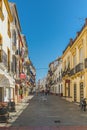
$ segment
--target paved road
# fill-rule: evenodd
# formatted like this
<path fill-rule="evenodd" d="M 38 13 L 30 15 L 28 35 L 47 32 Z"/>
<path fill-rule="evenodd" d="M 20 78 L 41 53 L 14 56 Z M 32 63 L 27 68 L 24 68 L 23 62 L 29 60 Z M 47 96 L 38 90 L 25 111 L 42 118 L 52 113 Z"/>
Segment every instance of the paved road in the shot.
<path fill-rule="evenodd" d="M 33 98 L 32 99 L 27 107 L 18 118 L 12 125 L 12 127 L 17 127 L 17 126 L 22 128 L 23 127 L 27 126 L 30 127 L 38 127 L 45 126 L 43 127 L 48 126 L 52 127 L 67 126 L 87 126 L 87 110 L 86 112 L 82 112 L 79 107 L 79 106 L 73 103 L 70 103 L 66 101 L 60 97 L 53 95 L 55 96 L 51 95 L 48 95 L 47 97 L 47 101 L 45 101 L 39 100 L 40 96 L 36 96 Z"/>

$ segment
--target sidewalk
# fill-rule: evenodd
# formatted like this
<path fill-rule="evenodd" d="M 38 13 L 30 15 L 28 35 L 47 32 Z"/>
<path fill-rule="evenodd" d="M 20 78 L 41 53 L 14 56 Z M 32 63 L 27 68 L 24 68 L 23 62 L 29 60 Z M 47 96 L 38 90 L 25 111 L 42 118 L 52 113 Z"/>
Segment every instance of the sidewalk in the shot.
<path fill-rule="evenodd" d="M 0 127 L 7 127 L 11 126 L 11 125 L 20 115 L 23 111 L 25 108 L 26 110 L 26 108 L 29 104 L 29 102 L 27 102 L 33 98 L 33 95 L 29 95 L 29 96 L 24 98 L 21 102 L 21 103 L 16 104 L 15 108 L 16 106 L 16 112 L 10 112 L 9 115 L 10 117 L 8 125 L 7 123 L 0 123 Z"/>

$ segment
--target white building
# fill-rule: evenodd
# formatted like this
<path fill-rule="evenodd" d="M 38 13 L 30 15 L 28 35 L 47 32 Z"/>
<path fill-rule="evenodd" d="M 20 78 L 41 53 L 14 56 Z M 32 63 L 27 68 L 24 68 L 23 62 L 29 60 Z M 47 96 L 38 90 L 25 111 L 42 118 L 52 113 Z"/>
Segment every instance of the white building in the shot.
<path fill-rule="evenodd" d="M 58 95 L 62 95 L 63 93 L 63 89 L 62 76 L 62 59 L 60 58 L 59 57 L 58 62 L 57 68 L 55 74 L 56 72 L 56 86 L 55 84 L 56 88 L 56 92 L 54 92 Z"/>
<path fill-rule="evenodd" d="M 13 20 L 13 19 L 10 9 L 9 5 L 7 0 L 1 0 L 0 3 L 0 101 L 5 101 L 6 97 L 8 99 L 14 98 L 14 81 L 12 77 L 11 79 L 11 60 L 12 62 L 11 53 L 11 33 L 10 26 Z"/>
<path fill-rule="evenodd" d="M 40 91 L 44 90 L 45 92 L 46 88 L 47 80 L 46 81 L 47 77 L 43 77 L 45 78 L 39 80 L 39 89 Z"/>
<path fill-rule="evenodd" d="M 49 69 L 47 79 L 47 85 L 50 89 L 50 93 L 58 95 L 62 95 L 63 91 L 62 93 L 63 90 L 62 86 L 63 88 L 62 83 L 62 60 L 60 56 L 59 58 L 58 58 L 49 64 Z"/>

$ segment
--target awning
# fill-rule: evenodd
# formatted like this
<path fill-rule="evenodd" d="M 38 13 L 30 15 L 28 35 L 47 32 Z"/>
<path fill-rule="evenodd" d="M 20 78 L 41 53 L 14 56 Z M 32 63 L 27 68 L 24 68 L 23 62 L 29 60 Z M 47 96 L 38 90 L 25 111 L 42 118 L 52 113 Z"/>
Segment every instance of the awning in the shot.
<path fill-rule="evenodd" d="M 23 73 L 20 74 L 20 79 L 26 79 L 26 75 Z"/>
<path fill-rule="evenodd" d="M 8 75 L 3 75 L 9 80 L 10 86 L 11 87 L 15 87 L 15 81 L 12 77 Z"/>
<path fill-rule="evenodd" d="M 0 69 L 0 87 L 15 87 L 15 83 L 13 78 Z"/>
<path fill-rule="evenodd" d="M 10 83 L 8 78 L 4 75 L 1 75 L 0 73 L 0 87 L 10 87 Z"/>

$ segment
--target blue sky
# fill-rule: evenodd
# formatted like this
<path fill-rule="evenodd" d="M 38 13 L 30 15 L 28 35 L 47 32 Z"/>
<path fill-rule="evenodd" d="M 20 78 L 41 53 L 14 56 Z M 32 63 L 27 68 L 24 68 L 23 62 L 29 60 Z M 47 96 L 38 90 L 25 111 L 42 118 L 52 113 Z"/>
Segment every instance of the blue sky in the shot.
<path fill-rule="evenodd" d="M 8 0 L 11 2 L 17 3 L 16 4 L 18 11 L 18 13 L 23 34 L 25 34 L 27 40 L 29 51 L 29 56 L 33 63 L 36 69 L 37 74 L 36 79 L 42 79 L 47 74 L 48 68 L 49 63 L 56 59 L 59 56 L 61 56 L 63 51 L 69 42 L 70 37 L 71 38 L 75 38 L 77 32 L 80 30 L 84 23 L 87 16 L 87 0 L 24 0 L 26 1 L 18 0 Z"/>

